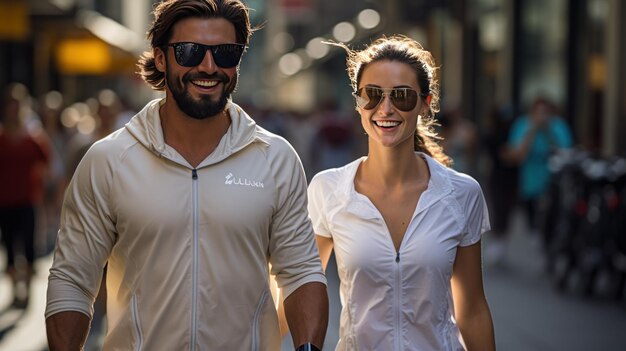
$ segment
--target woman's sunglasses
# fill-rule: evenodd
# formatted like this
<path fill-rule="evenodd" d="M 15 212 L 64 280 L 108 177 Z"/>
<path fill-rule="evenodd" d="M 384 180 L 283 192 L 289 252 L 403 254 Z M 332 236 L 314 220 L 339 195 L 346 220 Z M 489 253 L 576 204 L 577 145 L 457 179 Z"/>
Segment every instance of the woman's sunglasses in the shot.
<path fill-rule="evenodd" d="M 200 64 L 204 59 L 207 50 L 210 50 L 214 61 L 216 65 L 222 68 L 231 68 L 238 65 L 246 45 L 233 43 L 214 45 L 207 45 L 191 42 L 178 42 L 167 44 L 168 47 L 173 47 L 176 61 L 180 66 L 189 67 L 194 67 Z"/>
<path fill-rule="evenodd" d="M 368 87 L 363 87 L 356 91 L 353 95 L 355 98 L 357 106 L 366 110 L 371 110 L 377 107 L 386 95 L 390 98 L 393 105 L 401 111 L 410 111 L 414 109 L 417 104 L 418 96 L 427 97 L 428 93 L 418 93 L 414 90 L 409 88 L 388 88 Z"/>

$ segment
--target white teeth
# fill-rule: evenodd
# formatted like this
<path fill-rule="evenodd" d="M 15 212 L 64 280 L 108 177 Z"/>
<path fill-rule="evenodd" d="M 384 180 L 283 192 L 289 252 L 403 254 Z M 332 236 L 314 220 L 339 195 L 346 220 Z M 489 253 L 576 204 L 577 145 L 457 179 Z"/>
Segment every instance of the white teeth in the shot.
<path fill-rule="evenodd" d="M 198 85 L 204 87 L 212 87 L 218 84 L 218 82 L 216 81 L 207 81 L 199 80 L 195 80 L 191 82 L 196 85 Z"/>
<path fill-rule="evenodd" d="M 376 125 L 380 127 L 390 128 L 393 127 L 400 125 L 400 122 L 398 121 L 375 121 Z"/>

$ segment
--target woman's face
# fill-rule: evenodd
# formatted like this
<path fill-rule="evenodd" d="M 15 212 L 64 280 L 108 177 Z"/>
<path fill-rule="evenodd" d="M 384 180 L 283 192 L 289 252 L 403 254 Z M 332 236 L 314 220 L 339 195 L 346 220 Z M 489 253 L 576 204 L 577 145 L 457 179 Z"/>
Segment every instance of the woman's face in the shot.
<path fill-rule="evenodd" d="M 407 147 L 413 150 L 414 136 L 418 120 L 418 115 L 423 115 L 427 110 L 426 98 L 419 96 L 420 91 L 414 69 L 410 65 L 397 61 L 383 60 L 368 64 L 363 70 L 359 84 L 358 89 L 369 87 L 388 89 L 399 88 L 406 88 L 414 90 L 418 95 L 416 104 L 411 110 L 405 111 L 393 105 L 389 90 L 385 90 L 381 101 L 370 110 L 363 107 L 357 107 L 361 120 L 362 125 L 369 138 L 370 147 L 377 145 L 390 148 Z M 360 96 L 366 96 L 363 91 Z"/>

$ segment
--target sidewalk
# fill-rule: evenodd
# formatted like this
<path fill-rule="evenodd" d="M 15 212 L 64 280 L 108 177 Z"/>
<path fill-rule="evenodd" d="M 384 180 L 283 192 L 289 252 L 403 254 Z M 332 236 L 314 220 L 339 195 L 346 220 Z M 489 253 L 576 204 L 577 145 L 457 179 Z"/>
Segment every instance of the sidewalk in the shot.
<path fill-rule="evenodd" d="M 626 350 L 626 301 L 617 301 L 606 298 L 585 298 L 581 295 L 571 291 L 558 292 L 544 269 L 544 258 L 540 247 L 534 243 L 526 232 L 521 216 L 517 215 L 513 220 L 507 259 L 503 267 L 485 267 L 484 273 L 486 293 L 493 316 L 498 350 L 512 351 L 609 350 Z M 488 233 L 484 241 L 489 242 Z"/>
<path fill-rule="evenodd" d="M 52 262 L 52 255 L 37 259 L 35 266 L 36 274 L 31 284 L 31 296 L 27 310 L 22 310 L 11 308 L 12 297 L 10 293 L 11 289 L 11 285 L 10 278 L 2 273 L 0 276 L 0 351 L 40 351 L 47 350 L 47 341 L 45 331 L 45 320 L 44 316 L 47 281 L 48 272 Z M 2 268 L 0 272 L 4 273 L 4 265 L 5 259 L 4 252 L 0 252 L 0 259 L 2 262 Z"/>

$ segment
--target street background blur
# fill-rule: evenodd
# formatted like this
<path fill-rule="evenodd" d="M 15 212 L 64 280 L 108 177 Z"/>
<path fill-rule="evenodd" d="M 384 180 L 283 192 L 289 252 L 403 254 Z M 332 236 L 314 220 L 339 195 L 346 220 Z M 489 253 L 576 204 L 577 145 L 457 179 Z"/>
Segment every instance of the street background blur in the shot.
<path fill-rule="evenodd" d="M 345 68 L 345 52 L 321 41 L 343 42 L 357 49 L 381 35 L 403 34 L 417 40 L 436 57 L 442 97 L 438 131 L 457 169 L 478 179 L 489 203 L 494 231 L 484 236 L 485 288 L 494 319 L 499 350 L 626 350 L 626 335 L 626 122 L 626 2 L 618 0 L 391 0 L 367 1 L 305 0 L 249 0 L 253 25 L 263 26 L 254 33 L 241 65 L 238 88 L 233 97 L 261 126 L 288 139 L 300 156 L 309 179 L 319 171 L 347 163 L 366 153 L 366 138 L 359 123 Z M 64 188 L 83 154 L 92 143 L 125 124 L 148 101 L 163 95 L 150 89 L 136 74 L 137 57 L 148 47 L 145 37 L 155 0 L 0 0 L 0 89 L 10 89 L 20 102 L 20 116 L 27 130 L 44 136 L 50 159 L 39 180 L 41 200 L 37 205 L 36 259 L 27 307 L 13 304 L 12 282 L 5 270 L 6 247 L 0 248 L 0 350 L 46 350 L 44 323 L 45 292 Z M 518 165 L 502 160 L 514 123 L 528 114 L 536 101 L 546 101 L 550 114 L 565 122 L 573 143 L 565 150 L 551 149 L 548 167 L 551 176 L 548 188 L 531 204 L 518 196 Z M 339 304 L 336 273 L 331 263 L 328 274 L 331 299 L 331 321 L 325 347 L 332 350 L 337 339 Z M 104 327 L 99 309 L 86 349 L 97 350 Z M 1 164 L 2 173 L 13 165 Z M 289 339 L 282 349 L 289 350 Z"/>

